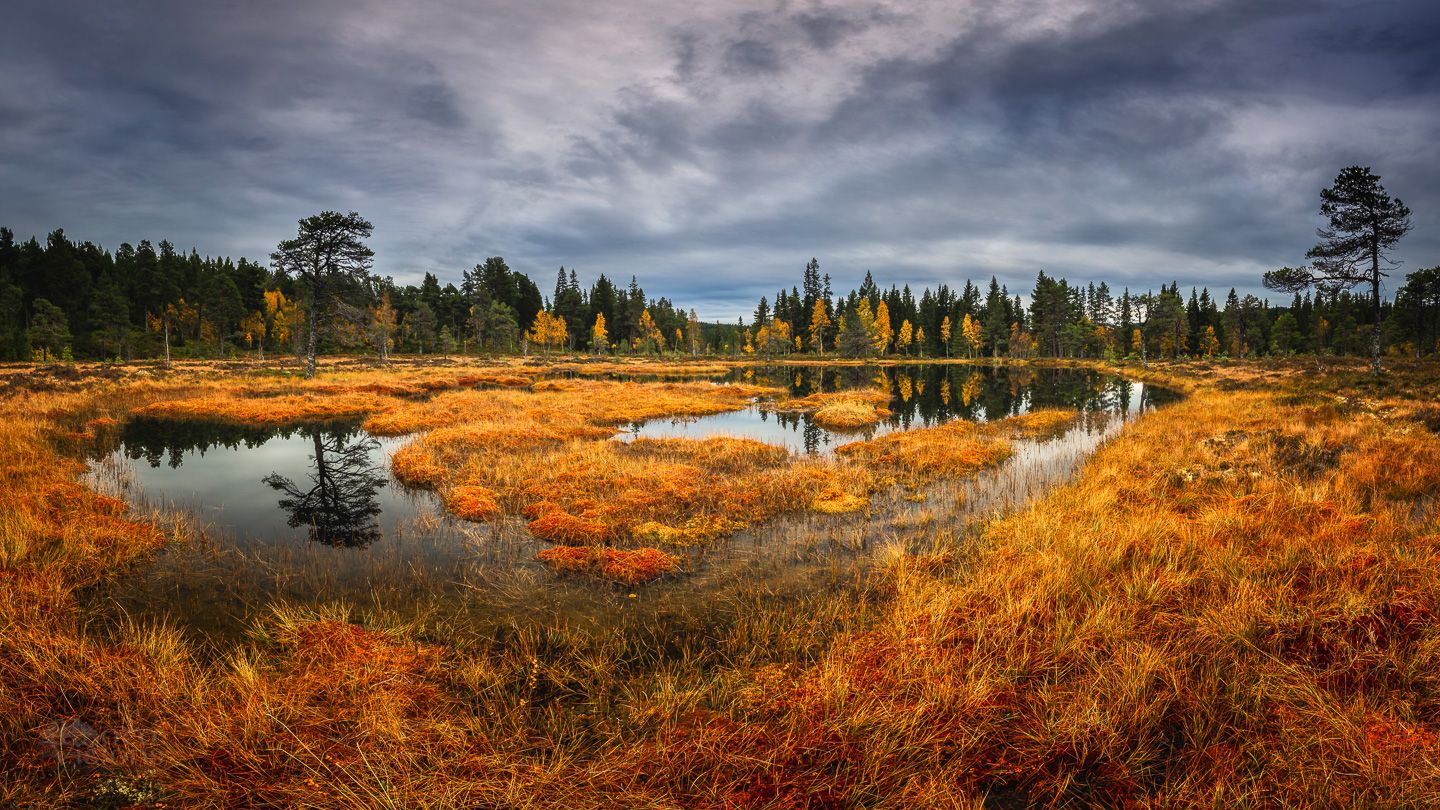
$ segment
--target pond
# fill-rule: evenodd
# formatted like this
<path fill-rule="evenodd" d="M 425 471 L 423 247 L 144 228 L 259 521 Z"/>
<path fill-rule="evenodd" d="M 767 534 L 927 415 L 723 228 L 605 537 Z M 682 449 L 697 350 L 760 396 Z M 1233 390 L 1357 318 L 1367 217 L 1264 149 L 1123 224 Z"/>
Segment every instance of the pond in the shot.
<path fill-rule="evenodd" d="M 1058 439 L 1017 442 L 1015 455 L 1003 465 L 967 481 L 941 483 L 921 497 L 890 493 L 877 496 L 871 515 L 791 515 L 742 533 L 716 547 L 683 551 L 685 574 L 634 590 L 557 577 L 533 559 L 547 544 L 532 537 L 519 517 L 480 525 L 451 519 L 431 492 L 408 490 L 389 474 L 389 455 L 410 438 L 373 438 L 354 425 L 338 424 L 272 429 L 134 419 L 90 462 L 90 483 L 163 520 L 189 521 L 197 540 L 168 546 L 86 596 L 92 617 L 103 624 L 137 616 L 163 617 L 204 642 L 242 638 L 247 627 L 277 603 L 318 604 L 342 600 L 374 614 L 467 627 L 481 633 L 526 624 L 540 627 L 562 615 L 567 624 L 602 634 L 635 620 L 702 625 L 736 606 L 739 593 L 759 598 L 795 598 L 817 588 L 855 587 L 871 550 L 882 543 L 924 544 L 932 534 L 917 520 L 940 514 L 956 528 L 1022 502 L 1063 481 L 1128 418 L 1175 397 L 1171 392 L 1084 370 L 912 366 L 895 368 L 751 368 L 734 370 L 729 378 L 784 388 L 797 395 L 855 387 L 886 386 L 892 392 L 891 416 L 867 435 L 930 425 L 950 419 L 995 419 L 1041 407 L 1076 407 L 1084 416 Z M 775 413 L 761 401 L 742 411 L 692 420 L 655 420 L 626 430 L 624 436 L 740 434 L 783 445 L 798 453 L 826 453 L 839 444 L 868 434 L 831 434 L 804 415 Z"/>
<path fill-rule="evenodd" d="M 1067 408 L 1089 413 L 1133 414 L 1176 399 L 1175 392 L 1087 369 L 968 366 L 932 364 L 901 366 L 778 366 L 735 369 L 724 379 L 780 388 L 793 397 L 858 388 L 887 391 L 891 414 L 875 426 L 859 430 L 835 431 L 817 425 L 812 414 L 775 411 L 772 402 L 760 401 L 743 410 L 701 417 L 659 419 L 630 425 L 621 438 L 700 438 L 716 435 L 752 438 L 811 455 L 830 455 L 838 445 L 902 430 L 931 426 L 955 419 L 991 421 L 1043 408 Z"/>
<path fill-rule="evenodd" d="M 372 437 L 353 425 L 335 424 L 282 428 L 253 428 L 217 423 L 140 419 L 128 421 L 121 432 L 120 447 L 94 470 L 110 469 L 133 504 L 191 512 L 211 529 L 232 536 L 238 543 L 313 541 L 330 546 L 365 546 L 394 531 L 402 522 L 413 518 L 430 497 L 401 488 L 388 474 L 390 454 L 410 438 Z"/>

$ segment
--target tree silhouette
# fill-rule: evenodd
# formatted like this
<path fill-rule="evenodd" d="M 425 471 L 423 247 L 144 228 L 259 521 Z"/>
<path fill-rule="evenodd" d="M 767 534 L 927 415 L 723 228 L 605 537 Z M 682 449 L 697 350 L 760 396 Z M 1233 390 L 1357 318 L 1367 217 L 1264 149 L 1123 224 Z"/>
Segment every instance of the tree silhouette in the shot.
<path fill-rule="evenodd" d="M 278 501 L 281 508 L 289 513 L 288 524 L 293 527 L 309 527 L 311 540 L 333 546 L 361 547 L 379 538 L 380 531 L 376 518 L 381 512 L 376 493 L 386 484 L 386 476 L 372 458 L 380 443 L 371 437 L 351 442 L 352 433 L 314 429 L 309 432 L 314 444 L 309 489 L 302 489 L 290 478 L 274 473 L 264 478 L 264 483 L 285 495 Z"/>
<path fill-rule="evenodd" d="M 1410 211 L 1401 200 L 1391 197 L 1368 167 L 1353 166 L 1342 170 L 1331 187 L 1321 191 L 1321 214 L 1328 217 L 1329 225 L 1316 231 L 1323 241 L 1310 249 L 1305 256 L 1313 260 L 1311 267 L 1285 268 L 1265 273 L 1263 281 L 1267 288 L 1296 293 L 1313 285 L 1332 293 L 1362 284 L 1369 284 L 1373 322 L 1370 341 L 1373 374 L 1380 374 L 1382 337 L 1380 285 L 1385 273 L 1380 270 L 1381 261 L 1394 266 L 1386 254 L 1411 229 Z"/>
<path fill-rule="evenodd" d="M 319 325 L 336 295 L 362 287 L 369 282 L 373 253 L 362 241 L 371 235 L 373 226 L 356 212 L 341 214 L 331 210 L 300 220 L 296 238 L 281 242 L 270 256 L 276 272 L 292 274 L 307 286 L 310 294 L 306 351 L 306 379 L 315 375 Z"/>

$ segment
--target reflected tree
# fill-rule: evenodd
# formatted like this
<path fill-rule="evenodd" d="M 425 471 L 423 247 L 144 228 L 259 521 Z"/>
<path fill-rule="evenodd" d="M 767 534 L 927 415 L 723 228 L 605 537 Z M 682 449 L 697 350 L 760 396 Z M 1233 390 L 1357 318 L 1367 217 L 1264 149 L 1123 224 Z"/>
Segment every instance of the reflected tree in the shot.
<path fill-rule="evenodd" d="M 283 494 L 278 505 L 289 514 L 287 523 L 293 527 L 308 527 L 310 540 L 333 546 L 362 547 L 378 539 L 381 533 L 376 519 L 381 511 L 377 497 L 378 490 L 386 484 L 385 472 L 373 461 L 380 443 L 371 437 L 351 442 L 354 433 L 316 430 L 310 433 L 314 446 L 309 488 L 303 488 L 287 477 L 274 473 L 264 478 L 264 483 Z"/>
<path fill-rule="evenodd" d="M 162 463 L 171 468 L 181 467 L 188 453 L 195 452 L 202 456 L 213 448 L 238 449 L 242 447 L 255 448 L 276 437 L 289 437 L 293 431 L 282 428 L 261 428 L 200 420 L 169 420 L 138 417 L 127 421 L 118 438 L 126 457 L 132 460 L 144 460 L 151 468 L 158 468 Z"/>

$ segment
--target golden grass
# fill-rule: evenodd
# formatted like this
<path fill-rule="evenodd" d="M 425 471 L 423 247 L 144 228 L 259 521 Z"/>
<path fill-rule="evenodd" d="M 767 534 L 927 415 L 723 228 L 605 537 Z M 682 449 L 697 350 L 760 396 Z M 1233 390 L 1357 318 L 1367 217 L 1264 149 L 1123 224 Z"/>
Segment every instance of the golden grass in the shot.
<path fill-rule="evenodd" d="M 890 401 L 889 391 L 876 389 L 853 389 L 834 392 L 821 392 L 798 398 L 789 398 L 767 405 L 770 409 L 782 412 L 811 412 L 817 424 L 834 431 L 851 431 L 863 429 L 877 424 L 892 413 L 885 407 Z"/>
<path fill-rule="evenodd" d="M 1052 409 L 1039 409 L 1004 419 L 1001 423 L 1010 435 L 1031 438 L 1041 438 L 1057 435 L 1069 429 L 1075 422 L 1079 415 L 1076 411 L 1069 409 L 1050 408 Z"/>
<path fill-rule="evenodd" d="M 932 427 L 889 433 L 871 440 L 847 443 L 835 449 L 839 456 L 857 462 L 874 471 L 883 481 L 915 487 L 943 477 L 962 477 L 999 463 L 1012 454 L 1011 445 L 1003 436 L 1012 430 L 1011 419 L 991 424 L 980 424 L 964 421 L 953 421 Z"/>
<path fill-rule="evenodd" d="M 838 431 L 854 430 L 876 425 L 888 412 L 867 403 L 860 402 L 844 401 L 824 406 L 815 412 L 814 417 L 816 423 L 825 428 Z"/>
<path fill-rule="evenodd" d="M 868 498 L 852 494 L 840 488 L 832 486 L 826 488 L 811 501 L 811 508 L 818 512 L 829 514 L 838 514 L 859 511 L 866 508 L 869 504 Z"/>
<path fill-rule="evenodd" d="M 158 418 L 223 421 L 243 424 L 280 425 L 308 422 L 354 419 L 387 407 L 393 407 L 401 401 L 391 397 L 361 392 L 348 392 L 339 394 L 311 393 L 295 395 L 253 397 L 249 396 L 217 395 L 156 402 L 134 409 L 135 415 Z"/>
<path fill-rule="evenodd" d="M 900 556 L 892 569 L 894 598 L 884 621 L 831 647 L 822 662 L 804 672 L 756 670 L 723 716 L 678 717 L 668 732 L 633 750 L 632 764 L 656 757 L 674 765 L 663 793 L 702 803 L 787 805 L 822 795 L 838 807 L 877 798 L 892 806 L 976 805 L 999 796 L 1018 803 L 1159 806 L 1428 806 L 1440 798 L 1433 673 L 1440 662 L 1440 640 L 1433 618 L 1440 606 L 1440 535 L 1435 531 L 1440 439 L 1415 423 L 1342 414 L 1332 405 L 1296 406 L 1273 393 L 1201 390 L 1184 402 L 1144 418 L 1097 454 L 1078 481 L 988 529 L 983 553 L 965 573 Z M 763 762 L 748 755 L 759 744 L 767 751 Z"/>
<path fill-rule="evenodd" d="M 170 538 L 77 482 L 79 467 L 55 449 L 65 427 L 123 416 L 131 404 L 224 394 L 223 367 L 178 368 L 174 377 L 10 393 L 0 405 L 0 805 L 334 806 L 593 806 L 697 807 L 912 806 L 1433 806 L 1440 801 L 1440 710 L 1434 673 L 1440 670 L 1439 438 L 1434 428 L 1435 367 L 1403 366 L 1377 385 L 1346 364 L 1318 376 L 1301 364 L 1193 364 L 1132 371 L 1191 391 L 1191 397 L 1129 425 L 1095 455 L 1075 482 L 986 527 L 975 542 L 945 545 L 945 513 L 916 530 L 933 532 L 934 554 L 887 553 L 874 603 L 836 595 L 781 608 L 739 604 L 734 622 L 702 631 L 712 655 L 666 660 L 643 632 L 606 647 L 569 646 L 563 622 L 495 644 L 458 632 L 435 644 L 426 631 L 341 609 L 274 608 L 247 644 L 207 655 L 164 624 L 133 622 L 104 635 L 87 626 L 73 594 Z M 524 427 L 511 442 L 489 427 L 486 413 L 406 401 L 393 411 L 439 424 L 395 460 L 456 504 L 482 487 L 502 511 L 590 520 L 622 544 L 669 542 L 733 527 L 709 522 L 804 508 L 830 488 L 857 498 L 892 478 L 904 484 L 974 470 L 1003 456 L 1005 436 L 1053 432 L 1068 416 L 914 431 L 847 446 L 836 465 L 799 460 L 742 442 L 601 442 L 620 406 L 600 404 L 577 419 L 554 415 L 605 389 L 487 392 L 499 415 Z M 656 569 L 665 551 L 600 546 L 546 548 L 584 577 L 622 575 Z M 321 378 L 335 393 L 303 391 L 301 384 L 242 377 L 247 393 L 345 398 L 383 373 L 332 369 Z M 105 737 L 90 769 L 59 769 L 49 740 L 78 720 Z M 556 401 L 528 409 L 516 396 Z"/>

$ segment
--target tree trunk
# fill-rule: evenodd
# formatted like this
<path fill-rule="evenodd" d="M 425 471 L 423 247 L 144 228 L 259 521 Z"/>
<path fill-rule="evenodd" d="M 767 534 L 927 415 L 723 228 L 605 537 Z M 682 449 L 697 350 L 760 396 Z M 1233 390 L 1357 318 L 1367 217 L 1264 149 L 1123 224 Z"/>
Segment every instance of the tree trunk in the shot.
<path fill-rule="evenodd" d="M 1372 375 L 1377 377 L 1382 373 L 1381 352 L 1382 333 L 1380 320 L 1381 316 L 1380 289 L 1379 254 L 1378 233 L 1372 227 L 1372 274 L 1371 278 L 1372 288 L 1372 306 L 1374 322 L 1371 337 Z"/>
<path fill-rule="evenodd" d="M 317 363 L 316 359 L 318 342 L 318 323 L 319 295 L 315 293 L 312 297 L 307 315 L 307 324 L 308 332 L 306 344 L 306 356 L 305 379 L 311 379 L 315 376 Z"/>

